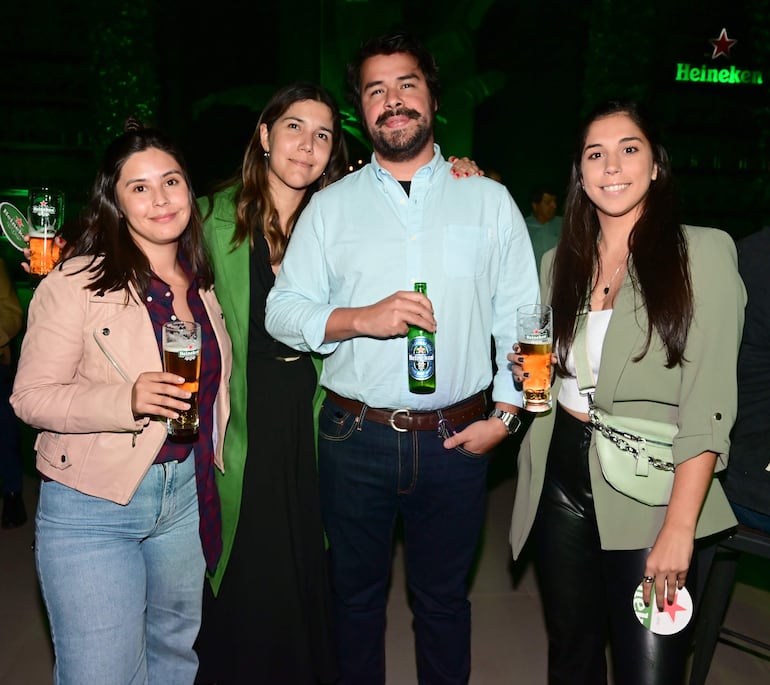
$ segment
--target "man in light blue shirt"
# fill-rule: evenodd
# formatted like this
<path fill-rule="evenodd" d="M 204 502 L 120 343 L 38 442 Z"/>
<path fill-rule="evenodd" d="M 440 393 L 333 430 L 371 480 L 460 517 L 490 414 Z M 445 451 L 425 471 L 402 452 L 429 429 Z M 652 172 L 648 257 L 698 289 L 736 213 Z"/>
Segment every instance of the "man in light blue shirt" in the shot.
<path fill-rule="evenodd" d="M 419 682 L 467 683 L 470 670 L 470 604 L 467 599 L 467 581 L 484 517 L 488 454 L 520 425 L 521 393 L 514 388 L 506 356 L 515 341 L 517 306 L 539 301 L 535 262 L 523 218 L 504 186 L 481 176 L 455 182 L 433 138 L 433 122 L 438 100 L 437 68 L 431 55 L 407 34 L 393 34 L 368 41 L 348 71 L 349 85 L 375 150 L 371 163 L 315 195 L 299 219 L 266 307 L 266 327 L 274 337 L 297 349 L 327 354 L 320 383 L 329 391 L 319 420 L 319 471 L 323 516 L 331 550 L 333 599 L 342 684 L 385 683 L 384 628 L 393 528 L 398 513 L 404 520 L 408 582 L 413 593 Z M 409 324 L 435 332 L 436 391 L 430 394 L 410 394 L 407 373 L 407 335 Z M 487 419 L 485 393 L 493 379 L 491 341 L 495 338 L 497 370 L 492 395 L 496 407 Z M 412 290 L 419 280 L 427 283 L 428 297 Z"/>

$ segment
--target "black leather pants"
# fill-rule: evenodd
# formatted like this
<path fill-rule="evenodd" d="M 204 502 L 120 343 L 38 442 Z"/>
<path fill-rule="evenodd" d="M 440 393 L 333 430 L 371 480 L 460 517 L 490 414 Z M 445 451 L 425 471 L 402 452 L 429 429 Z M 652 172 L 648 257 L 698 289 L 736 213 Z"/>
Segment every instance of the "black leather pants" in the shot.
<path fill-rule="evenodd" d="M 642 577 L 649 549 L 621 551 L 603 551 L 600 545 L 588 469 L 588 451 L 591 435 L 591 427 L 574 418 L 561 408 L 557 408 L 555 427 L 549 451 L 545 484 L 534 528 L 535 561 L 544 609 L 549 643 L 549 685 L 607 685 L 606 645 L 608 640 L 611 649 L 613 674 L 616 685 L 677 685 L 683 682 L 692 633 L 693 620 L 683 631 L 671 636 L 655 635 L 638 622 L 632 607 L 633 594 Z M 687 587 L 693 595 L 696 579 L 694 559 L 687 577 Z"/>

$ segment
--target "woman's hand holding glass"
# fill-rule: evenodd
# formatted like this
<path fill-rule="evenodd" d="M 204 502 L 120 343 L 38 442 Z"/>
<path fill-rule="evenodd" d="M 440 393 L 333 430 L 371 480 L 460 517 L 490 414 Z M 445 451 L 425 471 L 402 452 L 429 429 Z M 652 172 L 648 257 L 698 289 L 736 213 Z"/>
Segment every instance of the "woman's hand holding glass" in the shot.
<path fill-rule="evenodd" d="M 54 244 L 55 255 L 54 262 L 58 262 L 61 254 L 67 244 L 64 238 L 58 235 L 54 237 L 53 245 Z M 24 256 L 24 261 L 21 262 L 22 269 L 27 273 L 31 273 L 30 265 L 31 255 L 31 250 L 27 247 L 22 251 Z M 25 242 L 29 243 L 29 235 L 25 235 L 24 238 Z"/>
<path fill-rule="evenodd" d="M 133 386 L 131 396 L 131 406 L 135 417 L 151 416 L 175 419 L 179 416 L 178 412 L 190 409 L 190 403 L 182 401 L 191 398 L 191 393 L 179 386 L 185 382 L 185 379 L 175 374 L 166 372 L 144 372 L 138 376 Z"/>
<path fill-rule="evenodd" d="M 514 343 L 512 347 L 512 352 L 507 355 L 507 359 L 511 364 L 511 368 L 514 385 L 518 390 L 522 389 L 524 380 L 528 375 L 523 368 L 525 355 L 522 353 L 521 348 L 518 343 Z M 551 353 L 551 363 L 552 377 L 558 362 L 557 354 Z"/>

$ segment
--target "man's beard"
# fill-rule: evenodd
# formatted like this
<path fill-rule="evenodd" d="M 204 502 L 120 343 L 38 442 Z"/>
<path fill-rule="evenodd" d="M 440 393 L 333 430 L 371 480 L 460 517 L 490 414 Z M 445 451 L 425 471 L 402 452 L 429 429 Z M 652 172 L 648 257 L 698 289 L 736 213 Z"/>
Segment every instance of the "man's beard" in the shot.
<path fill-rule="evenodd" d="M 433 125 L 432 115 L 427 122 L 417 110 L 403 108 L 383 114 L 376 121 L 374 127 L 370 128 L 370 135 L 372 143 L 374 149 L 382 159 L 393 162 L 403 162 L 411 160 L 419 154 L 430 141 L 433 133 Z M 382 124 L 392 116 L 406 116 L 419 122 L 416 129 L 410 132 L 404 129 L 391 130 L 382 128 Z"/>

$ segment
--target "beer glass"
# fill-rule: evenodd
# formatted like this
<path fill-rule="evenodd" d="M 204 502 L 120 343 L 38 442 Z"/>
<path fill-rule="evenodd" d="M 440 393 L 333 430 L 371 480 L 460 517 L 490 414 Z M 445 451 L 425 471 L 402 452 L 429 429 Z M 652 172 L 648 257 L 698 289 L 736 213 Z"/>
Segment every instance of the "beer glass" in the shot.
<path fill-rule="evenodd" d="M 552 308 L 548 305 L 533 304 L 521 306 L 517 310 L 517 337 L 523 360 L 523 371 L 526 375 L 523 382 L 525 409 L 531 412 L 542 412 L 550 410 L 552 406 L 551 395 L 552 318 Z"/>
<path fill-rule="evenodd" d="M 34 282 L 38 281 L 52 269 L 58 259 L 60 250 L 55 244 L 54 237 L 62 222 L 64 209 L 64 193 L 57 189 L 46 187 L 29 188 L 28 195 L 29 246 L 31 255 L 29 265 L 31 277 Z"/>
<path fill-rule="evenodd" d="M 191 409 L 180 411 L 178 419 L 167 419 L 167 431 L 172 440 L 183 442 L 192 441 L 197 437 L 199 426 L 198 404 L 197 404 L 201 358 L 201 328 L 199 322 L 174 321 L 163 324 L 162 339 L 164 370 L 182 377 L 186 380 L 179 386 L 193 394 L 188 401 Z"/>

